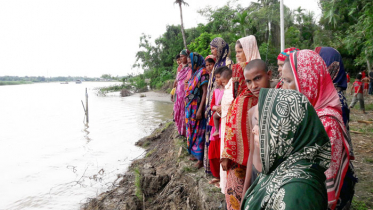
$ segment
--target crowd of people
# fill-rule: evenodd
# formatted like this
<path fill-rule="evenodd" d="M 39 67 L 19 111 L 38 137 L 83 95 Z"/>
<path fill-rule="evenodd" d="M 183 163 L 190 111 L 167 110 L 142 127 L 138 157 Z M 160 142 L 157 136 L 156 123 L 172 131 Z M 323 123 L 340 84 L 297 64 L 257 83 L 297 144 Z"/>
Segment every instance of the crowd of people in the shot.
<path fill-rule="evenodd" d="M 178 64 L 177 75 L 171 95 L 174 106 L 173 116 L 179 135 L 185 136 L 190 159 L 195 162 L 195 168 L 204 168 L 206 173 L 213 176 L 209 183 L 220 188 L 226 199 L 227 209 L 349 209 L 354 195 L 354 186 L 357 181 L 351 160 L 355 159 L 349 131 L 349 111 L 361 97 L 364 86 L 360 81 L 362 74 L 358 75 L 352 89 L 355 97 L 349 107 L 344 93 L 348 86 L 348 80 L 340 53 L 332 47 L 318 47 L 314 50 L 300 50 L 294 47 L 286 49 L 278 55 L 278 67 L 279 79 L 272 79 L 272 72 L 261 58 L 255 37 L 251 35 L 238 39 L 235 45 L 236 64 L 230 58 L 230 49 L 228 43 L 218 36 L 210 42 L 211 55 L 204 58 L 197 52 L 190 52 L 184 48 L 176 58 Z"/>

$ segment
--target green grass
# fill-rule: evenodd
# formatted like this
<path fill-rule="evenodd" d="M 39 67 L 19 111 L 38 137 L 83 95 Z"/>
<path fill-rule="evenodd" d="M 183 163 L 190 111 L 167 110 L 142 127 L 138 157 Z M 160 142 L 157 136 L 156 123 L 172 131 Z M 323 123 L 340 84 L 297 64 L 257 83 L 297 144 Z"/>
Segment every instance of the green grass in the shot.
<path fill-rule="evenodd" d="M 135 193 L 136 197 L 141 200 L 143 199 L 143 194 L 141 188 L 141 175 L 140 171 L 138 167 L 137 166 L 134 170 L 135 176 L 135 188 L 136 186 Z"/>
<path fill-rule="evenodd" d="M 372 111 L 373 109 L 373 103 L 369 104 L 368 104 L 365 102 L 364 106 L 365 104 L 365 110 L 368 111 Z"/>
<path fill-rule="evenodd" d="M 192 167 L 185 166 L 183 169 L 184 172 L 189 173 L 194 173 L 198 170 L 196 168 Z"/>
<path fill-rule="evenodd" d="M 351 207 L 352 210 L 366 210 L 368 209 L 366 205 L 363 201 L 358 201 L 354 199 L 353 199 Z"/>
<path fill-rule="evenodd" d="M 5 85 L 16 85 L 27 84 L 31 84 L 34 82 L 28 81 L 0 81 L 0 86 Z"/>
<path fill-rule="evenodd" d="M 152 149 L 154 150 L 150 150 L 150 151 L 146 153 L 145 157 L 148 157 L 155 152 L 156 149 Z"/>
<path fill-rule="evenodd" d="M 371 158 L 364 158 L 365 162 L 369 163 L 373 163 L 373 159 Z"/>
<path fill-rule="evenodd" d="M 351 131 L 355 131 L 365 134 L 373 134 L 373 128 L 371 127 L 363 127 L 361 128 L 353 127 L 352 126 L 350 127 Z"/>

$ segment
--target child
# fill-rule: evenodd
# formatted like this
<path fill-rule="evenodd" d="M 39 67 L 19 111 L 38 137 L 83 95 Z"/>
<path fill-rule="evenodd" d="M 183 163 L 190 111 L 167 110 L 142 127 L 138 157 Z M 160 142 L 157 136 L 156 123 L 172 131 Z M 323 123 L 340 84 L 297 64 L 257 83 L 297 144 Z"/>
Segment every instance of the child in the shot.
<path fill-rule="evenodd" d="M 215 178 L 208 183 L 215 184 L 215 186 L 219 187 L 220 175 L 220 144 L 220 117 L 218 113 L 221 113 L 221 109 L 220 105 L 224 92 L 224 87 L 228 82 L 231 76 L 231 71 L 226 66 L 222 66 L 224 67 L 217 68 L 214 73 L 216 80 L 216 88 L 213 93 L 211 104 L 211 109 L 214 113 L 209 123 L 212 127 L 210 138 L 210 143 L 209 147 L 208 156 L 210 163 L 210 169 L 212 174 Z"/>
<path fill-rule="evenodd" d="M 210 75 L 213 69 L 215 64 L 215 60 L 212 58 L 210 57 L 212 56 L 208 56 L 205 60 L 206 65 L 206 69 Z"/>
<path fill-rule="evenodd" d="M 361 81 L 362 77 L 362 74 L 358 74 L 356 78 L 356 80 L 353 84 L 353 86 L 351 89 L 351 96 L 354 89 L 354 94 L 352 100 L 352 101 L 349 107 L 350 109 L 354 107 L 358 100 L 359 100 L 360 104 L 360 108 L 363 112 L 365 114 L 364 100 L 363 91 L 363 85 Z"/>
<path fill-rule="evenodd" d="M 215 132 L 211 132 L 213 137 L 217 136 L 219 135 L 220 121 L 220 116 L 219 112 L 216 112 L 217 108 L 220 107 L 221 101 L 223 94 L 221 94 L 221 96 L 218 101 L 213 101 L 219 106 L 212 106 L 212 110 L 216 113 L 213 114 L 213 118 L 215 130 Z M 224 92 L 224 88 L 228 83 L 232 76 L 232 71 L 229 71 L 228 67 L 225 66 L 225 68 L 223 68 L 223 70 L 220 75 L 219 82 L 221 87 L 223 87 L 220 91 Z M 215 94 L 215 91 L 214 92 Z"/>

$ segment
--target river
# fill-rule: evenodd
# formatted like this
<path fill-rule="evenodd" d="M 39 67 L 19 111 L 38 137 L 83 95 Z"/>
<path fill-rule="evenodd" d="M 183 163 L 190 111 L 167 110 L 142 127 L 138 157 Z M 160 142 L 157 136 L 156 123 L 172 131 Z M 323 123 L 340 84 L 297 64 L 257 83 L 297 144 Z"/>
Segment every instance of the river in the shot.
<path fill-rule="evenodd" d="M 80 84 L 71 83 L 67 84 L 51 83 L 8 86 L 0 86 L 0 165 L 1 169 L 0 178 L 0 209 L 79 209 L 88 197 L 93 197 L 110 188 L 117 175 L 125 172 L 132 160 L 143 154 L 144 150 L 134 145 L 137 140 L 149 134 L 162 122 L 170 118 L 172 103 L 154 101 L 134 96 L 122 98 L 117 95 L 104 97 L 96 95 L 95 87 L 112 85 L 114 83 L 84 82 Z M 88 88 L 89 102 L 89 127 L 83 123 L 84 115 L 81 100 L 85 101 L 85 88 Z"/>

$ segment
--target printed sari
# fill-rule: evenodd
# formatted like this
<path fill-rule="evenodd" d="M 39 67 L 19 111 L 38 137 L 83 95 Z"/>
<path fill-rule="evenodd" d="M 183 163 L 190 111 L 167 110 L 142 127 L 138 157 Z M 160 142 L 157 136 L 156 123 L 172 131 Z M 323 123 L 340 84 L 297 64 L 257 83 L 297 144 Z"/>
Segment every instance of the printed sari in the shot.
<path fill-rule="evenodd" d="M 206 131 L 205 136 L 206 134 L 205 155 L 204 164 L 205 172 L 209 174 L 211 174 L 210 165 L 208 157 L 208 149 L 210 142 L 209 140 L 211 132 L 212 126 L 208 125 L 209 122 L 212 117 L 211 104 L 212 99 L 214 90 L 216 89 L 214 71 L 218 68 L 222 66 L 226 66 L 231 69 L 232 62 L 230 58 L 229 59 L 230 53 L 229 46 L 227 42 L 225 42 L 222 38 L 218 37 L 211 41 L 210 45 L 218 49 L 217 50 L 216 62 L 212 71 L 209 77 L 209 80 L 207 90 L 206 98 L 205 115 L 207 116 L 206 121 L 207 119 Z"/>
<path fill-rule="evenodd" d="M 330 163 L 331 147 L 329 139 L 320 120 L 317 115 L 315 110 L 304 95 L 294 90 L 270 89 L 261 89 L 258 103 L 259 117 L 259 139 L 261 160 L 263 167 L 262 172 L 245 194 L 243 201 L 242 210 L 255 209 L 276 209 L 280 210 L 289 209 L 327 209 L 327 195 L 324 172 L 328 168 Z"/>
<path fill-rule="evenodd" d="M 187 142 L 188 152 L 196 158 L 202 162 L 204 155 L 205 133 L 206 124 L 206 120 L 202 113 L 202 119 L 196 120 L 197 112 L 201 104 L 203 92 L 202 87 L 203 85 L 207 85 L 209 75 L 206 70 L 203 57 L 199 55 L 194 53 L 190 53 L 190 56 L 193 70 L 191 78 L 188 82 L 188 86 L 185 93 L 185 116 L 186 128 Z"/>
<path fill-rule="evenodd" d="M 246 57 L 246 62 L 233 65 L 232 74 L 233 90 L 231 94 L 234 99 L 229 108 L 226 119 L 226 124 L 224 140 L 224 146 L 222 154 L 222 158 L 226 158 L 231 160 L 234 164 L 228 170 L 226 193 L 227 209 L 238 209 L 236 204 L 241 202 L 242 191 L 246 172 L 246 167 L 250 149 L 249 137 L 251 132 L 248 121 L 249 121 L 247 113 L 249 109 L 257 104 L 257 97 L 255 97 L 247 87 L 244 76 L 244 69 L 247 63 L 255 59 L 260 59 L 260 56 L 255 37 L 253 35 L 239 39 Z"/>
<path fill-rule="evenodd" d="M 296 85 L 297 90 L 305 95 L 315 109 L 319 117 L 322 122 L 331 142 L 332 148 L 331 164 L 329 169 L 325 172 L 329 208 L 335 209 L 339 197 L 346 173 L 349 167 L 350 160 L 349 145 L 347 140 L 349 137 L 343 122 L 341 107 L 338 94 L 334 86 L 324 61 L 317 53 L 311 50 L 302 50 L 290 55 L 290 62 Z"/>
<path fill-rule="evenodd" d="M 186 135 L 185 116 L 185 88 L 185 80 L 187 77 L 187 75 L 190 70 L 190 69 L 186 64 L 177 74 L 176 80 L 177 80 L 175 99 L 174 108 L 174 118 L 175 124 L 180 135 L 184 136 Z"/>

